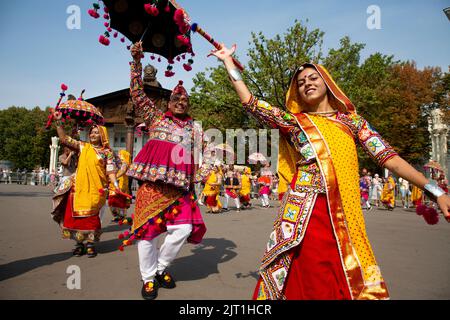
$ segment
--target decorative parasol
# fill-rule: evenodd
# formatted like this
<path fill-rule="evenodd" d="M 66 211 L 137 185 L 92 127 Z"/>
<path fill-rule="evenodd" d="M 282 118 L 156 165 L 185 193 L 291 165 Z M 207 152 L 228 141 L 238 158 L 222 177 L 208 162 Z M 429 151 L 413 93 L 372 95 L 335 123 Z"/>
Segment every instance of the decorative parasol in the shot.
<path fill-rule="evenodd" d="M 248 159 L 249 159 L 250 163 L 254 163 L 258 162 L 258 161 L 262 163 L 267 162 L 267 160 L 265 156 L 262 153 L 256 152 L 250 155 Z"/>
<path fill-rule="evenodd" d="M 61 120 L 64 122 L 72 120 L 76 121 L 76 125 L 75 129 L 78 130 L 78 127 L 88 126 L 94 123 L 101 125 L 105 122 L 102 114 L 96 107 L 89 103 L 83 100 L 82 96 L 85 90 L 83 90 L 78 100 L 74 99 L 70 99 L 63 103 L 61 103 L 62 99 L 65 95 L 65 91 L 69 88 L 65 84 L 61 84 L 61 90 L 60 97 L 55 107 L 55 111 L 61 112 L 62 116 Z M 53 111 L 54 110 L 50 109 L 50 114 L 47 122 L 45 128 L 49 129 L 53 121 Z"/>
<path fill-rule="evenodd" d="M 432 169 L 437 170 L 441 172 L 443 172 L 443 170 L 440 164 L 437 162 L 433 160 L 430 160 L 426 165 L 425 163 L 424 168 L 428 169 Z"/>
<path fill-rule="evenodd" d="M 226 159 L 230 159 L 228 158 L 234 159 L 234 155 L 235 155 L 234 151 L 232 147 L 225 143 L 221 143 L 223 144 L 216 145 L 214 148 L 217 154 L 218 152 L 223 153 L 224 153 L 224 158 Z"/>
<path fill-rule="evenodd" d="M 125 37 L 134 43 L 142 40 L 144 52 L 152 53 L 151 60 L 156 59 L 155 54 L 166 58 L 169 64 L 165 74 L 168 77 L 173 76 L 174 72 L 172 71 L 175 60 L 179 61 L 186 59 L 186 54 L 193 54 L 190 36 L 190 20 L 186 12 L 173 0 L 103 0 L 104 8 L 103 18 L 105 19 L 104 25 L 106 29 L 105 33 L 99 37 L 99 42 L 107 46 L 110 42 L 111 34 L 116 38 L 119 32 L 124 36 L 120 40 L 125 43 Z M 94 3 L 93 8 L 88 11 L 93 18 L 99 18 L 100 3 Z M 193 60 L 189 59 L 183 64 L 184 70 L 191 71 Z M 159 63 L 162 60 L 158 58 Z"/>
<path fill-rule="evenodd" d="M 62 118 L 68 121 L 72 119 L 76 121 L 79 125 L 83 126 L 90 125 L 93 123 L 100 124 L 100 125 L 104 123 L 104 119 L 103 116 L 97 108 L 93 105 L 83 100 L 81 95 L 78 100 L 68 100 L 55 108 L 55 110 L 62 113 Z"/>

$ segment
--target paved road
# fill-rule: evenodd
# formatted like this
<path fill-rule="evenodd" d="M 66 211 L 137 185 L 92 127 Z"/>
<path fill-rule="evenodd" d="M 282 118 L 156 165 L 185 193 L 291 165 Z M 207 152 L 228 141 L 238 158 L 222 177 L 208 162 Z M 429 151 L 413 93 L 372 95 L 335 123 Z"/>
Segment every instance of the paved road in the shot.
<path fill-rule="evenodd" d="M 117 251 L 120 242 L 117 237 L 123 227 L 110 224 L 108 214 L 104 219 L 104 234 L 98 248 L 99 254 L 96 258 L 76 257 L 71 256 L 72 242 L 60 239 L 58 226 L 50 219 L 51 191 L 45 187 L 1 184 L 0 189 L 0 299 L 140 299 L 140 281 L 136 246 L 126 248 L 124 252 Z M 255 201 L 256 209 L 217 215 L 204 214 L 208 230 L 202 245 L 185 245 L 170 270 L 177 280 L 177 288 L 173 290 L 160 289 L 158 299 L 191 299 L 195 300 L 250 299 L 257 277 L 256 270 L 267 240 L 275 214 L 275 209 L 259 209 L 259 203 Z M 387 283 L 392 299 L 450 299 L 450 226 L 443 218 L 438 225 L 429 226 L 411 210 L 396 208 L 392 213 L 378 208 L 365 213 L 368 234 L 379 265 Z M 68 290 L 67 286 L 68 270 L 72 266 L 79 266 L 81 273 L 81 289 Z"/>

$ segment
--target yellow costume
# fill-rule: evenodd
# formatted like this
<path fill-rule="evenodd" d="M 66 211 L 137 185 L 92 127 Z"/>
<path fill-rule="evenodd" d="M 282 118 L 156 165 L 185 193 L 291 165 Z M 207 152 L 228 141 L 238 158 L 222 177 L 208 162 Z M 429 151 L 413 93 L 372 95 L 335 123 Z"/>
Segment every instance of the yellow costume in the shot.
<path fill-rule="evenodd" d="M 395 206 L 395 182 L 391 175 L 390 177 L 389 175 L 388 180 L 385 184 L 384 184 L 382 193 L 382 197 L 381 199 L 384 205 L 385 204 L 388 208 L 389 209 L 393 209 Z"/>
<path fill-rule="evenodd" d="M 222 205 L 219 198 L 220 190 L 221 175 L 219 169 L 216 173 L 213 169 L 209 174 L 209 175 L 205 184 L 205 187 L 202 193 L 206 197 L 205 202 L 209 209 L 213 212 L 218 212 L 222 207 Z"/>
<path fill-rule="evenodd" d="M 423 191 L 419 188 L 417 186 L 413 185 L 412 190 L 411 196 L 411 200 L 415 206 L 416 206 L 422 203 L 422 201 Z"/>
<path fill-rule="evenodd" d="M 339 258 L 341 271 L 336 269 L 327 271 L 330 275 L 342 272 L 344 278 L 336 280 L 340 289 L 336 289 L 337 295 L 343 299 L 388 299 L 388 293 L 367 237 L 360 202 L 358 162 L 355 140 L 381 166 L 388 160 L 397 154 L 365 120 L 357 114 L 352 103 L 334 82 L 326 70 L 320 65 L 307 64 L 303 67 L 310 67 L 316 70 L 325 82 L 328 88 L 330 105 L 337 111 L 324 115 L 304 112 L 297 86 L 297 77 L 302 68 L 295 74 L 287 94 L 286 105 L 288 113 L 254 97 L 244 107 L 260 121 L 273 128 L 278 128 L 281 132 L 278 174 L 280 179 L 278 192 L 285 194 L 260 267 L 260 277 L 254 297 L 260 299 L 287 299 L 286 292 L 293 279 L 288 277 L 291 272 L 296 273 L 290 266 L 293 261 L 301 259 L 293 253 L 301 252 L 300 256 L 312 247 L 303 247 L 301 251 L 297 251 L 303 240 L 315 231 L 308 229 L 308 223 L 324 213 L 315 211 L 316 201 L 326 199 L 326 206 L 332 230 L 323 236 L 335 242 L 337 247 L 336 254 Z M 317 296 L 313 289 L 311 295 L 306 297 L 300 293 L 301 299 L 317 299 L 321 294 L 320 290 L 327 290 L 325 286 L 316 290 Z M 313 238 L 307 243 L 315 243 Z M 330 297 L 334 298 L 334 293 L 330 292 Z M 328 277 L 322 273 L 319 277 Z M 324 254 L 317 249 L 318 254 Z"/>
<path fill-rule="evenodd" d="M 115 193 L 115 187 L 111 182 L 109 189 L 110 190 L 108 202 L 110 209 L 115 221 L 119 221 L 125 217 L 127 208 L 129 208 L 132 201 L 123 195 Z M 126 194 L 131 194 L 129 188 L 129 180 L 126 174 L 127 170 L 131 163 L 131 156 L 129 152 L 125 150 L 120 150 L 118 155 L 121 165 L 120 169 L 117 173 L 117 179 L 120 191 Z"/>

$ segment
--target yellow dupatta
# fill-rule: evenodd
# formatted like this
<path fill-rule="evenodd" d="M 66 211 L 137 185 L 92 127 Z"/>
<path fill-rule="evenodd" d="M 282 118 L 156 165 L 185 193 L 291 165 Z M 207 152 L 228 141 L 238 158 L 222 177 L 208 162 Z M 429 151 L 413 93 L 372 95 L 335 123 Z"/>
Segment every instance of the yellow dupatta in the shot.
<path fill-rule="evenodd" d="M 207 180 L 205 183 L 205 188 L 204 186 L 203 194 L 206 196 L 213 196 L 218 194 L 219 190 L 219 186 L 213 185 L 214 184 L 218 183 L 218 178 L 216 172 L 213 170 L 211 170 Z"/>
<path fill-rule="evenodd" d="M 100 190 L 106 188 L 108 178 L 106 172 L 106 160 L 104 160 L 100 157 L 92 144 L 88 143 L 80 143 L 80 154 L 76 173 L 75 182 L 74 208 L 73 213 L 73 217 L 86 217 L 98 215 L 100 210 L 106 201 L 106 194 Z M 106 127 L 94 125 L 90 130 L 89 134 L 93 128 L 98 128 L 101 137 L 102 147 L 105 148 L 109 148 L 109 143 L 107 131 Z"/>
<path fill-rule="evenodd" d="M 244 173 L 241 178 L 241 186 L 240 195 L 245 196 L 251 193 L 251 183 L 250 181 L 251 169 L 247 167 L 244 169 Z"/>
<path fill-rule="evenodd" d="M 389 205 L 392 207 L 396 206 L 395 205 L 395 182 L 392 176 L 388 176 L 388 181 L 384 184 L 382 194 L 382 202 Z"/>
<path fill-rule="evenodd" d="M 129 194 L 129 181 L 128 177 L 125 172 L 118 180 L 120 190 L 125 193 Z M 129 152 L 125 150 L 120 150 L 119 153 L 119 157 L 122 162 L 122 163 L 126 163 L 128 169 L 131 164 L 131 156 Z"/>
<path fill-rule="evenodd" d="M 341 123 L 319 116 L 311 116 L 304 113 L 297 85 L 297 77 L 304 67 L 312 67 L 318 72 L 327 85 L 330 103 L 333 108 L 343 112 L 356 113 L 355 107 L 333 80 L 325 68 L 315 64 L 304 64 L 294 75 L 286 99 L 286 106 L 289 111 L 296 116 L 298 124 L 303 130 L 315 152 L 320 170 L 327 185 L 327 195 L 329 212 L 340 253 L 342 265 L 350 290 L 353 299 L 382 299 L 388 297 L 388 293 L 376 262 L 369 242 L 367 238 L 361 207 L 359 203 L 359 187 L 358 164 L 355 144 L 346 127 Z M 279 154 L 279 192 L 285 192 L 297 169 L 296 164 L 300 157 L 297 151 L 287 143 L 286 138 L 282 137 L 280 141 Z"/>

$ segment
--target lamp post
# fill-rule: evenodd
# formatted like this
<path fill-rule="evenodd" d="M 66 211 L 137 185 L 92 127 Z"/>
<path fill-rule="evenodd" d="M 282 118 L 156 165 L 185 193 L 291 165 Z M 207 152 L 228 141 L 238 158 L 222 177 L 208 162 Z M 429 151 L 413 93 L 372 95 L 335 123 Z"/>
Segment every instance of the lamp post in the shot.
<path fill-rule="evenodd" d="M 450 20 L 450 7 L 448 7 L 444 9 L 443 10 L 448 19 Z"/>

